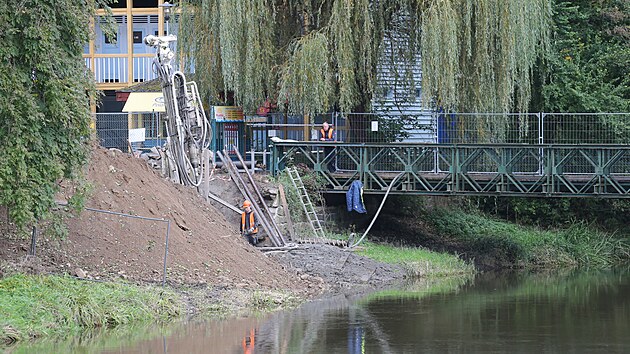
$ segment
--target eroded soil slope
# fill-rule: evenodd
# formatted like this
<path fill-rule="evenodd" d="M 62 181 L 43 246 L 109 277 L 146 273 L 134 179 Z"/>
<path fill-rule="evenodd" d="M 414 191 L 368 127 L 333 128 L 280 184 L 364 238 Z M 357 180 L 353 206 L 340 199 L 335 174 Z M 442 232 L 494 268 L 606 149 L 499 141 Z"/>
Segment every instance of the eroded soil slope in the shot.
<path fill-rule="evenodd" d="M 277 263 L 246 243 L 238 234 L 237 224 L 227 221 L 223 215 L 197 195 L 194 189 L 172 184 L 150 169 L 144 161 L 122 153 L 98 148 L 94 151 L 87 173 L 87 178 L 94 188 L 85 206 L 90 208 L 161 219 L 170 220 L 167 281 L 174 283 L 188 283 L 239 286 L 253 288 L 271 288 L 296 289 L 302 287 L 299 278 L 292 276 Z M 76 217 L 64 212 L 70 233 L 64 241 L 56 240 L 43 234 L 38 238 L 36 266 L 39 271 L 76 274 L 78 268 L 88 277 L 96 279 L 126 278 L 139 281 L 161 281 L 163 273 L 164 248 L 167 225 L 163 222 L 143 220 L 86 210 Z M 0 255 L 3 260 L 17 263 L 24 262 L 30 240 L 8 240 L 3 237 L 0 241 Z M 70 187 L 65 187 L 65 195 L 71 194 Z"/>

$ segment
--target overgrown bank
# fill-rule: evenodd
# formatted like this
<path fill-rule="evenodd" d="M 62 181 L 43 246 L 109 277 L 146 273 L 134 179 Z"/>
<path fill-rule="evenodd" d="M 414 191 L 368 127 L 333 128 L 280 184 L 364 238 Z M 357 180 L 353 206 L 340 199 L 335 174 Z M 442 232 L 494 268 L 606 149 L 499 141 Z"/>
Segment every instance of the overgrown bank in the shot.
<path fill-rule="evenodd" d="M 543 228 L 531 225 L 520 225 L 505 221 L 471 208 L 461 208 L 451 205 L 426 207 L 420 198 L 413 199 L 403 198 L 396 201 L 398 207 L 383 216 L 375 228 L 375 233 L 379 238 L 391 241 L 395 239 L 405 244 L 418 245 L 434 250 L 460 254 L 464 258 L 473 261 L 478 268 L 552 268 L 572 266 L 609 267 L 630 261 L 630 245 L 627 239 L 582 221 L 575 221 L 567 225 Z M 409 214 L 412 210 L 417 213 L 413 218 Z"/>
<path fill-rule="evenodd" d="M 181 316 L 184 312 L 183 303 L 173 291 L 154 287 L 142 287 L 120 283 L 106 283 L 82 281 L 66 276 L 39 276 L 19 274 L 0 279 L 0 341 L 6 344 L 46 336 L 72 336 L 89 329 L 102 328 L 110 328 L 133 323 L 165 321 Z"/>

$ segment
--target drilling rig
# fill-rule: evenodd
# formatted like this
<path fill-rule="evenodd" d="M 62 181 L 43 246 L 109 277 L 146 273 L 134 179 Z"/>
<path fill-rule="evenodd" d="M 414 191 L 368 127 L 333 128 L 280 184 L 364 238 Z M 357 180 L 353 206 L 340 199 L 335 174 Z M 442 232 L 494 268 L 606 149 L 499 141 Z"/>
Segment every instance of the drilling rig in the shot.
<path fill-rule="evenodd" d="M 156 55 L 153 61 L 153 67 L 159 78 L 164 99 L 166 112 L 166 134 L 167 140 L 164 152 L 163 164 L 165 173 L 174 181 L 186 185 L 199 187 L 203 178 L 202 168 L 208 165 L 209 161 L 202 161 L 203 153 L 209 147 L 212 137 L 211 126 L 206 116 L 196 83 L 193 81 L 187 82 L 184 73 L 173 69 L 174 52 L 170 45 L 178 39 L 175 35 L 157 36 L 149 35 L 144 38 L 145 44 L 156 49 Z"/>

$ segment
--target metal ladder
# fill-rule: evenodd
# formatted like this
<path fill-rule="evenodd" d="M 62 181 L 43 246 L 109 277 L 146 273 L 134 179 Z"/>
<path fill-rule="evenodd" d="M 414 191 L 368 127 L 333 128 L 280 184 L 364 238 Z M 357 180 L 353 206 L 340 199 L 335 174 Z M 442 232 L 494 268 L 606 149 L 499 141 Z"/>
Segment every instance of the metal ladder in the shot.
<path fill-rule="evenodd" d="M 302 206 L 308 220 L 315 234 L 315 238 L 325 238 L 325 234 L 318 217 L 315 211 L 312 203 L 297 169 L 298 168 L 292 167 L 288 167 L 287 170 L 291 181 L 293 185 L 296 189 L 299 195 Z"/>

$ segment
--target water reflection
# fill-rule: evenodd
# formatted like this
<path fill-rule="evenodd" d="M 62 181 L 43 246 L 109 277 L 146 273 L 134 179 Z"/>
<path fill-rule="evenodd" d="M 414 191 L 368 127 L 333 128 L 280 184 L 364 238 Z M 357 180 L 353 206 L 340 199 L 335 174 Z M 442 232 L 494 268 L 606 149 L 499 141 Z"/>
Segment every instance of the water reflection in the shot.
<path fill-rule="evenodd" d="M 625 270 L 605 272 L 572 272 L 535 274 L 517 273 L 485 274 L 470 282 L 449 279 L 442 282 L 414 284 L 404 289 L 383 291 L 363 298 L 339 297 L 320 303 L 310 303 L 291 313 L 280 313 L 267 317 L 257 329 L 255 353 L 409 353 L 438 351 L 495 352 L 630 352 L 630 300 L 627 295 L 630 290 L 630 273 Z"/>
<path fill-rule="evenodd" d="M 169 328 L 170 332 L 130 345 L 125 340 L 117 346 L 94 348 L 74 345 L 62 351 L 58 345 L 53 352 L 154 353 L 353 353 L 478 352 L 630 352 L 630 271 L 620 270 L 603 272 L 574 272 L 535 274 L 516 273 L 486 274 L 471 280 L 453 278 L 415 283 L 401 289 L 391 289 L 367 295 L 363 294 L 340 295 L 329 299 L 308 303 L 294 311 L 279 312 L 259 318 L 237 319 L 204 323 L 190 323 Z"/>

